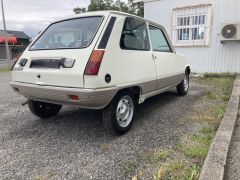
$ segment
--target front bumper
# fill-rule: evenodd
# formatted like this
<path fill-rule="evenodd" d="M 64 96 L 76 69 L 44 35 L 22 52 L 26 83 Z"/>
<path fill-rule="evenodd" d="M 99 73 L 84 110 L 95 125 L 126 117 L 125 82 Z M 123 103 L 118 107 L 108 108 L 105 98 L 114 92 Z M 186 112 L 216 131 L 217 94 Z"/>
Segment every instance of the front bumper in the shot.
<path fill-rule="evenodd" d="M 47 86 L 19 82 L 13 81 L 14 82 L 10 82 L 10 84 L 15 91 L 16 92 L 30 99 L 46 102 L 58 104 L 64 104 L 77 105 L 83 108 L 94 109 L 102 109 L 109 104 L 117 92 L 117 88 L 115 87 L 104 88 L 96 89 L 74 88 L 65 87 Z M 69 95 L 75 95 L 79 96 L 79 100 L 72 100 Z"/>

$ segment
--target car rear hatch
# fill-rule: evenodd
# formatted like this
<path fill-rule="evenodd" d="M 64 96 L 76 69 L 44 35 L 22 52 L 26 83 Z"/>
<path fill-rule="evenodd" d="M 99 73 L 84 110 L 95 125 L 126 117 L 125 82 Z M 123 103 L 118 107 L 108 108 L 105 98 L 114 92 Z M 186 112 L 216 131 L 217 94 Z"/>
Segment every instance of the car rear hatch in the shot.
<path fill-rule="evenodd" d="M 47 28 L 30 47 L 28 51 L 25 51 L 15 66 L 12 73 L 12 77 L 14 81 L 43 85 L 55 86 L 70 87 L 84 87 L 84 71 L 90 56 L 105 24 L 107 20 L 106 14 L 99 16 L 89 16 L 66 20 L 54 23 Z M 19 65 L 25 58 L 25 66 Z"/>

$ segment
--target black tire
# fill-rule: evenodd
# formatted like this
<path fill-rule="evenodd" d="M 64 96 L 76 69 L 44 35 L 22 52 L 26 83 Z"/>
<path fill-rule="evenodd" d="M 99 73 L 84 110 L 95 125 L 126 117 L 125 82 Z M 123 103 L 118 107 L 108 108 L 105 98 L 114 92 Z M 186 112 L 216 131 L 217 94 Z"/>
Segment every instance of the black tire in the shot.
<path fill-rule="evenodd" d="M 183 96 L 187 94 L 189 87 L 189 74 L 190 73 L 186 72 L 184 78 L 181 82 L 181 83 L 177 85 L 177 91 L 178 95 Z"/>
<path fill-rule="evenodd" d="M 105 128 L 108 132 L 112 134 L 119 135 L 126 133 L 131 127 L 133 122 L 136 108 L 136 102 L 134 97 L 132 93 L 128 91 L 124 91 L 117 94 L 112 101 L 103 111 L 103 123 Z M 122 100 L 126 99 L 125 104 L 125 106 L 127 106 L 131 107 L 129 110 L 129 119 L 125 121 L 125 125 L 124 123 L 124 120 L 119 116 L 121 113 L 120 111 L 122 106 L 120 106 L 124 101 Z M 126 110 L 125 113 L 128 109 L 128 108 L 124 109 Z M 117 114 L 117 109 L 119 110 Z M 126 102 L 129 101 L 129 103 Z M 131 110 L 130 110 L 131 108 L 133 109 Z M 119 122 L 122 121 L 122 123 Z"/>
<path fill-rule="evenodd" d="M 48 103 L 39 101 L 29 100 L 28 105 L 29 108 L 32 113 L 36 116 L 42 118 L 49 118 L 55 116 L 60 110 L 62 106 L 60 105 Z"/>

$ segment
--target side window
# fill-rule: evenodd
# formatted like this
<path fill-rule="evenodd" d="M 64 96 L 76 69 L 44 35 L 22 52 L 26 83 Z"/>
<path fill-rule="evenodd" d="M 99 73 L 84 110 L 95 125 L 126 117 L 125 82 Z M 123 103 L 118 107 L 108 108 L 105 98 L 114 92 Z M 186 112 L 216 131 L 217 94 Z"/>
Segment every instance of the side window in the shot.
<path fill-rule="evenodd" d="M 167 52 L 172 52 L 172 51 L 166 38 L 162 30 L 153 26 L 149 26 L 150 37 L 151 39 L 152 47 L 154 51 Z"/>
<path fill-rule="evenodd" d="M 121 35 L 120 46 L 122 49 L 135 50 L 140 50 L 149 51 L 150 49 L 148 36 L 146 22 L 140 19 L 135 18 L 131 17 L 126 17 L 123 27 L 122 33 Z"/>

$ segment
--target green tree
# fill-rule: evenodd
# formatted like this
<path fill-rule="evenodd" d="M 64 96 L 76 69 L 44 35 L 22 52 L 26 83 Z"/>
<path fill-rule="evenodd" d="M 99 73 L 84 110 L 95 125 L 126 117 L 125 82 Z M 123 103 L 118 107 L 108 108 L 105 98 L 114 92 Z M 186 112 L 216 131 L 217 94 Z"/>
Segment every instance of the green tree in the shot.
<path fill-rule="evenodd" d="M 114 0 L 91 0 L 89 5 L 88 8 L 89 9 L 83 8 L 78 8 L 78 7 L 73 10 L 76 14 L 81 13 L 88 11 L 93 11 L 110 10 L 114 10 L 128 13 L 136 15 L 143 17 L 144 15 L 144 3 L 142 2 L 134 3 L 133 0 L 128 0 L 128 1 L 126 4 L 124 1 L 120 0 L 112 1 Z"/>
<path fill-rule="evenodd" d="M 73 12 L 76 14 L 78 14 L 86 12 L 88 10 L 85 8 L 81 8 L 77 7 L 73 9 Z"/>
<path fill-rule="evenodd" d="M 129 9 L 128 5 L 124 2 L 120 0 L 118 0 L 115 2 L 116 10 L 119 11 L 129 13 Z"/>
<path fill-rule="evenodd" d="M 144 5 L 143 1 L 141 2 L 134 3 L 134 0 L 128 0 L 128 9 L 129 7 L 128 13 L 136 15 L 142 17 L 144 17 Z"/>
<path fill-rule="evenodd" d="M 136 15 L 141 16 L 139 17 L 144 17 L 144 2 L 139 2 L 135 4 L 136 8 L 135 6 L 136 11 Z"/>
<path fill-rule="evenodd" d="M 94 11 L 109 10 L 114 10 L 113 8 L 115 7 L 114 4 L 113 0 L 91 0 L 89 5 L 88 7 L 88 11 Z"/>

